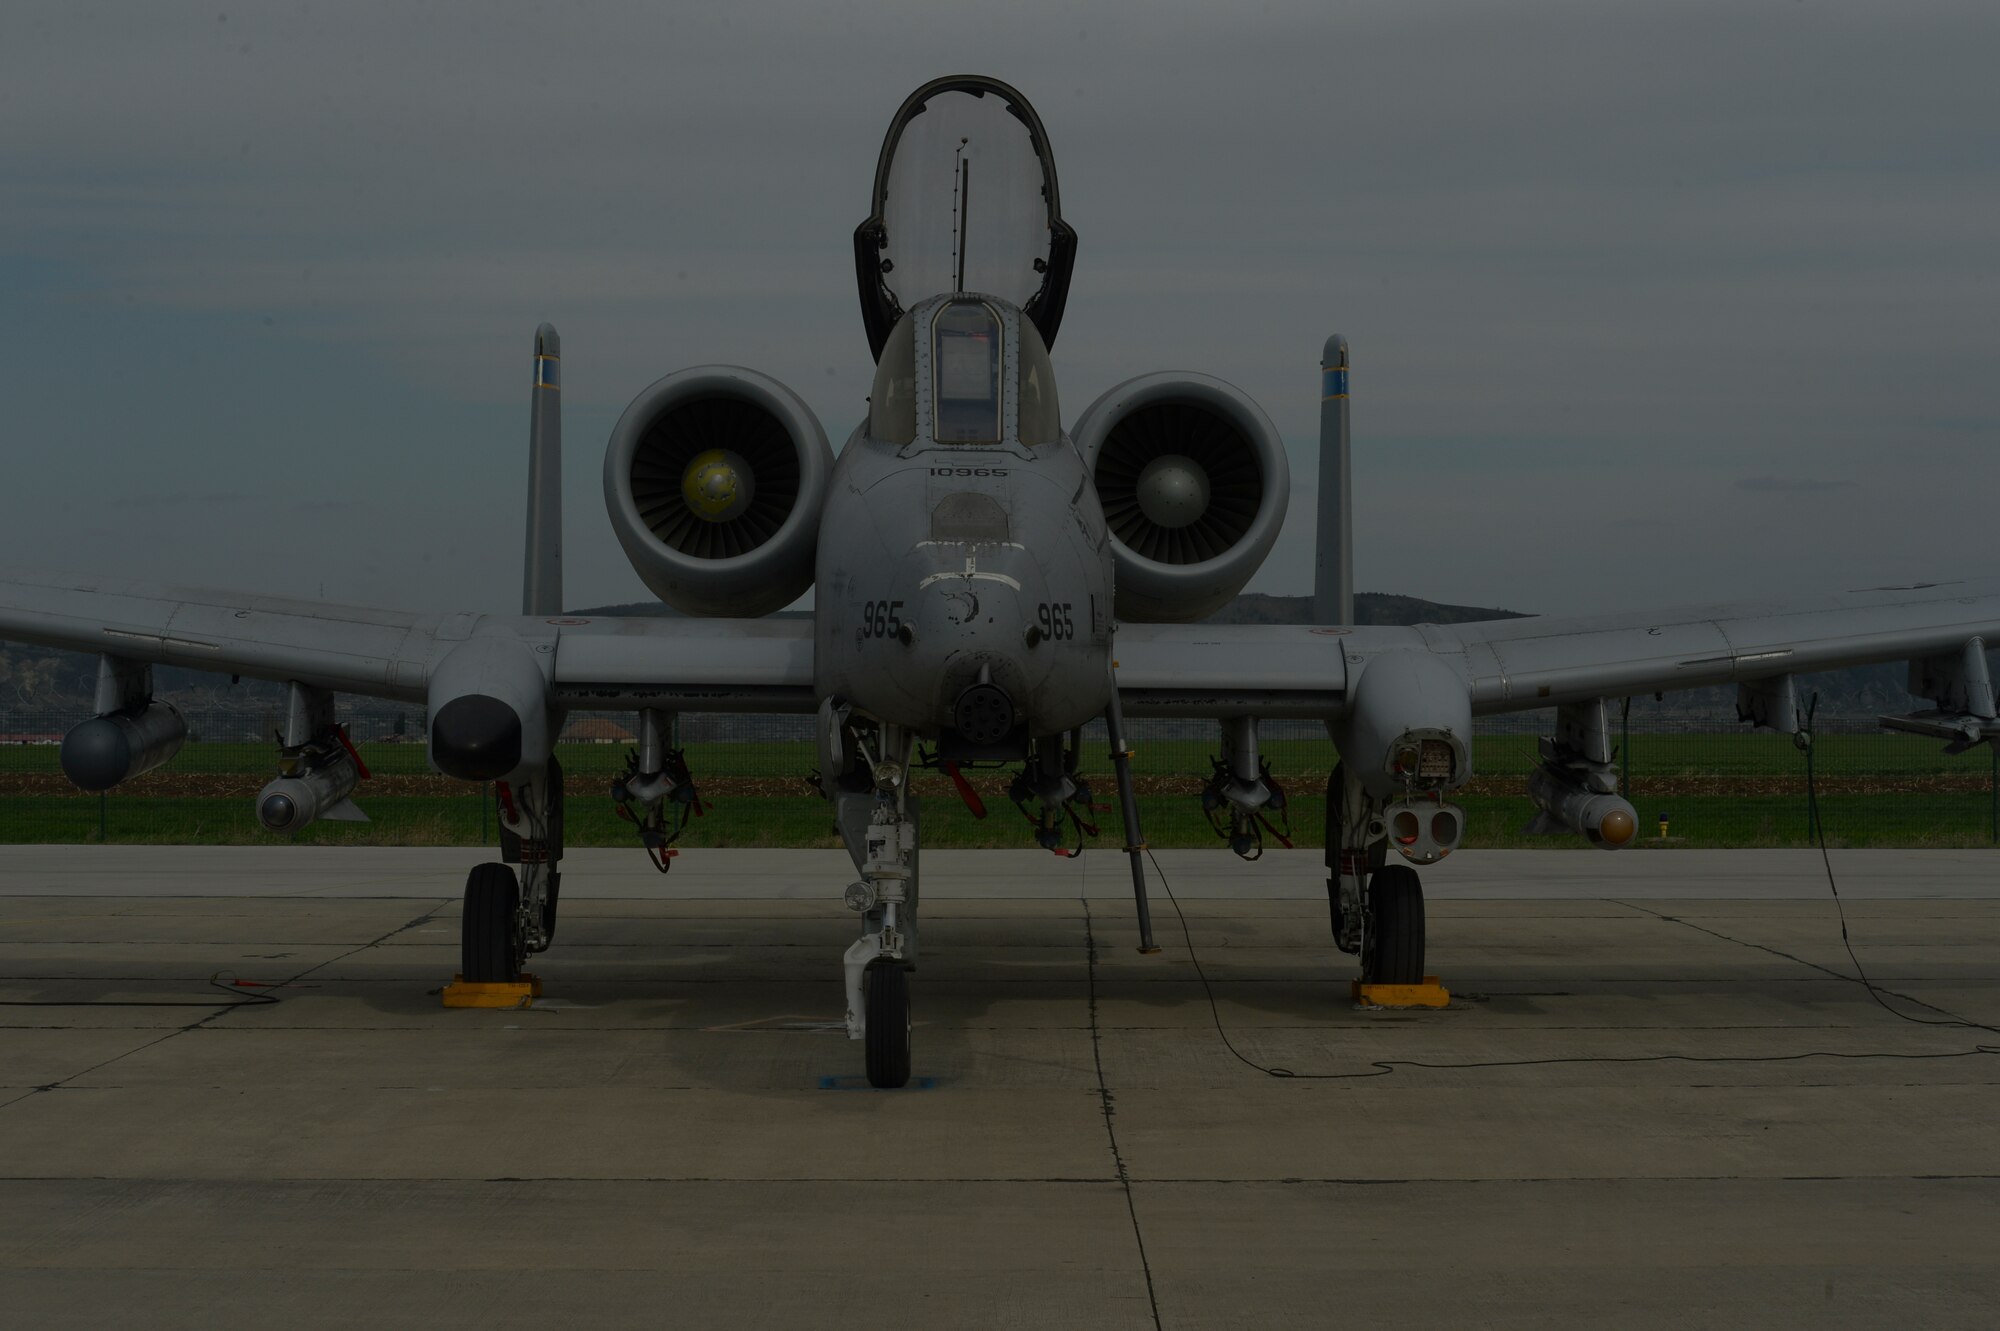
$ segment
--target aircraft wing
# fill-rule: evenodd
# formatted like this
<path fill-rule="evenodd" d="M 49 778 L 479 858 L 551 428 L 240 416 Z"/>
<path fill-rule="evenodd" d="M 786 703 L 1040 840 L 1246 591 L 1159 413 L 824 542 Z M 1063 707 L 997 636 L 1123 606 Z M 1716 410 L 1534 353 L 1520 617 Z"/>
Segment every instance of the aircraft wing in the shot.
<path fill-rule="evenodd" d="M 1644 614 L 1570 618 L 1525 618 L 1409 630 L 1431 650 L 1460 656 L 1471 687 L 1475 714 L 1517 711 L 1607 696 L 1631 696 L 1896 661 L 1959 656 L 1974 637 L 2000 646 L 2000 586 L 1954 583 L 1866 590 L 1793 603 L 1723 605 Z"/>
<path fill-rule="evenodd" d="M 1795 603 L 1742 604 L 1584 617 L 1533 617 L 1439 626 L 1330 628 L 1257 625 L 1126 625 L 1119 630 L 1115 651 L 1121 698 L 1133 715 L 1304 717 L 1334 719 L 1349 711 L 1354 682 L 1372 659 L 1391 653 L 1420 653 L 1440 658 L 1466 683 L 1475 715 L 1525 710 L 1602 697 L 1631 696 L 1901 660 L 1960 659 L 1973 638 L 2000 647 L 2000 584 L 1943 583 L 1867 590 Z"/>
<path fill-rule="evenodd" d="M 693 710 L 812 710 L 811 621 L 495 616 L 469 613 L 425 614 L 101 578 L 0 570 L 0 639 L 116 656 L 127 660 L 306 684 L 323 689 L 424 704 L 434 668 L 458 645 L 476 637 L 512 638 L 544 658 L 558 706 L 609 711 L 658 705 Z"/>

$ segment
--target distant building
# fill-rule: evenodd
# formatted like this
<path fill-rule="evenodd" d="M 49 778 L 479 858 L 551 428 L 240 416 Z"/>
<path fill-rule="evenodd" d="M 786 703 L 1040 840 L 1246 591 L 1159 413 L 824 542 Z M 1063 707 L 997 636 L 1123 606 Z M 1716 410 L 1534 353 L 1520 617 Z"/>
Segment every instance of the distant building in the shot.
<path fill-rule="evenodd" d="M 558 741 L 563 743 L 628 744 L 635 742 L 635 737 L 631 731 L 606 718 L 595 716 L 574 719 L 562 732 Z"/>

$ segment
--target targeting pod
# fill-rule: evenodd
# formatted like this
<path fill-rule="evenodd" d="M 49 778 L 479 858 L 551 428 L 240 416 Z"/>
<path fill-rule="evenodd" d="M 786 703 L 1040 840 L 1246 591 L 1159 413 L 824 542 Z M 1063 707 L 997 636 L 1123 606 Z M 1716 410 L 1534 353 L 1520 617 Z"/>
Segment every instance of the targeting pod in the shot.
<path fill-rule="evenodd" d="M 353 758 L 337 745 L 334 754 L 317 753 L 309 763 L 302 762 L 296 772 L 278 777 L 266 785 L 257 798 L 257 815 L 263 826 L 274 833 L 295 832 L 321 818 L 345 821 L 366 821 L 365 815 L 348 799 L 361 777 Z"/>
<path fill-rule="evenodd" d="M 1581 835 L 1592 844 L 1612 851 L 1629 844 L 1636 838 L 1638 823 L 1632 804 L 1616 794 L 1593 791 L 1578 782 L 1565 779 L 1563 775 L 1544 765 L 1529 776 L 1528 796 L 1540 812 L 1526 830 L 1532 834 L 1551 834 L 1566 831 Z"/>
<path fill-rule="evenodd" d="M 169 703 L 152 701 L 94 717 L 75 726 L 63 739 L 59 762 L 66 776 L 81 789 L 94 793 L 108 790 L 121 783 L 159 767 L 175 756 L 187 738 L 188 728 L 183 716 Z"/>

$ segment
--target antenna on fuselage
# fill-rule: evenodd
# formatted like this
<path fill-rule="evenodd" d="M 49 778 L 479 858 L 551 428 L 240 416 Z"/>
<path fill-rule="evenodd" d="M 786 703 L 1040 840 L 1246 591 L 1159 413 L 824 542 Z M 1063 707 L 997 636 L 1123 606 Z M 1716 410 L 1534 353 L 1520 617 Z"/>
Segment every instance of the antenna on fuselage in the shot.
<path fill-rule="evenodd" d="M 969 220 L 969 162 L 963 155 L 969 139 L 962 137 L 955 155 L 955 162 L 958 167 L 954 205 L 955 267 L 954 295 L 964 292 L 965 246 Z"/>

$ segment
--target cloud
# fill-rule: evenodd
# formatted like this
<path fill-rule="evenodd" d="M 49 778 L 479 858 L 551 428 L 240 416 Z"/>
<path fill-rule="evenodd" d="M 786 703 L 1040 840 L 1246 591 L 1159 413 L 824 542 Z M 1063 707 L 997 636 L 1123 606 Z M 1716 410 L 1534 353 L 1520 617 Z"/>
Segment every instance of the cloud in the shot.
<path fill-rule="evenodd" d="M 1793 493 L 1814 493 L 1854 488 L 1858 483 L 1852 480 L 1825 480 L 1794 476 L 1760 475 L 1737 480 L 1735 484 L 1737 489 L 1756 492 Z"/>
<path fill-rule="evenodd" d="M 274 581 L 341 577 L 364 496 L 384 569 L 428 567 L 327 588 L 351 600 L 387 590 L 438 608 L 491 599 L 495 546 L 518 540 L 528 336 L 546 318 L 564 334 L 572 593 L 602 603 L 642 594 L 602 519 L 593 467 L 616 414 L 652 378 L 691 363 L 747 363 L 792 385 L 839 440 L 861 412 L 872 369 L 856 315 L 851 246 L 888 118 L 909 88 L 969 62 L 1022 88 L 1048 127 L 1080 258 L 1055 359 L 1066 419 L 1122 378 L 1170 367 L 1214 374 L 1247 391 L 1302 453 L 1317 435 L 1319 346 L 1332 330 L 1352 340 L 1360 576 L 1383 590 L 1560 611 L 1633 604 L 1635 580 L 1673 581 L 1675 599 L 1721 598 L 1743 564 L 1742 501 L 1716 506 L 1716 490 L 1823 496 L 1785 533 L 1783 591 L 1858 585 L 1884 563 L 1992 566 L 1975 485 L 1940 493 L 1908 456 L 1978 476 L 1999 411 L 1990 220 L 2000 209 L 1991 149 L 2000 9 L 1987 0 L 1927 0 L 1916 18 L 1864 0 L 1766 7 L 1691 0 L 1683 7 L 1261 2 L 1255 20 L 1191 0 L 1162 0 L 1137 24 L 1060 0 L 982 7 L 774 0 L 763 6 L 412 6 L 379 0 L 283 9 L 115 0 L 29 9 L 0 52 L 0 298 L 21 330 L 0 370 L 21 440 L 0 505 L 0 552 L 192 580 L 243 570 L 246 531 L 289 552 Z M 76 494 L 130 509 L 213 483 L 276 497 L 174 532 L 74 543 L 47 499 Z M 1615 495 L 1614 558 L 1576 559 L 1574 529 Z M 1300 591 L 1311 561 L 1272 559 L 1261 587 Z M 1287 549 L 1309 550 L 1310 495 L 1294 497 Z M 1825 516 L 1867 500 L 1879 542 Z M 1538 512 L 1570 514 L 1541 544 L 1521 534 Z M 1410 540 L 1411 494 L 1435 519 Z"/>
<path fill-rule="evenodd" d="M 121 507 L 170 507 L 200 505 L 227 505 L 248 502 L 254 497 L 242 492 L 215 491 L 198 493 L 143 494 L 120 496 L 109 499 L 110 504 Z"/>

